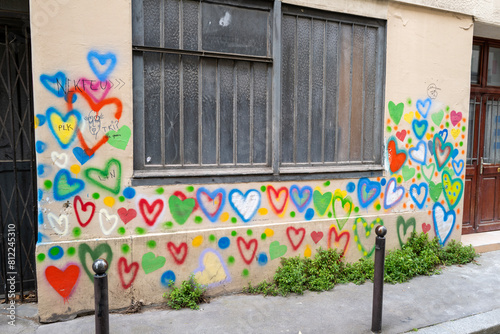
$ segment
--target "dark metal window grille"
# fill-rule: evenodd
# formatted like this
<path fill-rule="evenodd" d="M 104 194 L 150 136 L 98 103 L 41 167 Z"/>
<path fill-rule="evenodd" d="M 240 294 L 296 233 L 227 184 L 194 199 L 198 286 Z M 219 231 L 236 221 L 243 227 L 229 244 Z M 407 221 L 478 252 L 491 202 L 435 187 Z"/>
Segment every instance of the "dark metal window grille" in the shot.
<path fill-rule="evenodd" d="M 34 158 L 34 153 L 33 114 L 31 94 L 31 68 L 29 34 L 26 28 L 19 28 L 11 26 L 0 25 L 0 182 L 0 295 L 4 295 L 7 303 L 12 290 L 6 279 L 15 275 L 15 293 L 23 300 L 30 291 L 36 291 L 35 247 L 38 233 L 36 217 L 36 164 Z M 10 231 L 15 233 L 15 255 L 14 264 L 8 262 L 13 247 Z"/>
<path fill-rule="evenodd" d="M 294 7 L 270 1 L 249 1 L 133 0 L 134 100 L 134 173 L 135 178 L 171 176 L 185 176 L 308 173 L 382 170 L 383 93 L 385 66 L 385 21 Z"/>

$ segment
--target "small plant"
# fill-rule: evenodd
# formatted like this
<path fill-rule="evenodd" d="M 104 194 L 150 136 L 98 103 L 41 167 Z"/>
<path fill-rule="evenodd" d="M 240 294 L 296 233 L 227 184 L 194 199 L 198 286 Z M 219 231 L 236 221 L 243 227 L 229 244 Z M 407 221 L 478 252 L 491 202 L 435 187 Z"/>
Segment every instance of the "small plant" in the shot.
<path fill-rule="evenodd" d="M 199 309 L 199 304 L 206 301 L 205 294 L 206 288 L 196 281 L 196 280 L 192 274 L 188 280 L 183 281 L 179 287 L 174 286 L 174 283 L 171 281 L 169 285 L 169 290 L 163 294 L 163 297 L 167 299 L 167 304 L 174 309 L 189 308 L 196 310 Z"/>

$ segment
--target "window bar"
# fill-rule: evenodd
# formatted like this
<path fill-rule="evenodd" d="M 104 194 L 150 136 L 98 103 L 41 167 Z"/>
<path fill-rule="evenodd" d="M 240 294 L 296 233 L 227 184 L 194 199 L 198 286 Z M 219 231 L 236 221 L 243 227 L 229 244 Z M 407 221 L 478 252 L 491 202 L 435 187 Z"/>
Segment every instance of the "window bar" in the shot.
<path fill-rule="evenodd" d="M 326 39 L 328 21 L 324 20 L 323 43 L 323 48 L 322 52 L 323 56 L 323 74 L 322 109 L 322 138 L 321 149 L 322 155 L 321 162 L 324 163 L 325 161 L 325 129 L 326 107 L 326 90 L 327 92 L 326 83 L 326 49 L 327 37 Z"/>
<path fill-rule="evenodd" d="M 483 97 L 481 94 L 480 99 L 480 107 L 479 118 L 474 121 L 477 121 L 479 125 L 480 128 L 482 120 L 484 111 L 483 108 Z M 479 159 L 480 147 L 480 142 L 481 141 L 477 140 L 476 151 L 477 152 L 476 159 Z M 480 162 L 476 160 L 478 164 Z M 474 137 L 471 139 L 474 140 Z M 480 130 L 479 128 L 478 130 Z M 475 137 L 475 134 L 474 135 Z"/>
<path fill-rule="evenodd" d="M 360 159 L 362 165 L 364 162 L 364 122 L 365 100 L 365 72 L 366 66 L 365 62 L 366 58 L 366 47 L 365 40 L 367 28 L 365 24 L 363 38 L 363 66 L 362 77 L 363 75 L 362 84 L 362 97 L 361 118 L 361 142 Z"/>
<path fill-rule="evenodd" d="M 185 165 L 184 150 L 184 98 L 183 100 L 184 92 L 183 67 L 183 59 L 181 55 L 179 57 L 179 86 L 179 143 L 180 165 L 183 166 Z"/>
<path fill-rule="evenodd" d="M 238 89 L 237 84 L 237 61 L 233 62 L 233 165 L 237 165 L 237 93 Z"/>
<path fill-rule="evenodd" d="M 220 160 L 220 131 L 221 133 L 220 126 L 220 93 L 221 95 L 220 86 L 221 81 L 220 74 L 219 65 L 219 60 L 216 60 L 216 92 L 215 96 L 216 100 L 216 165 L 219 166 L 221 165 Z"/>
<path fill-rule="evenodd" d="M 312 47 L 313 31 L 313 24 L 314 19 L 310 18 L 310 25 L 309 48 L 309 64 L 308 68 L 309 72 L 309 78 L 308 83 L 309 87 L 308 98 L 308 137 L 308 151 L 307 156 L 308 154 L 307 160 L 309 164 L 311 164 L 312 130 L 312 66 L 312 55 L 314 51 Z"/>
<path fill-rule="evenodd" d="M 336 93 L 336 102 L 335 100 L 336 106 L 335 111 L 336 115 L 335 120 L 335 143 L 334 162 L 338 162 L 338 144 L 339 140 L 338 129 L 339 102 L 339 86 L 340 64 L 342 55 L 340 51 L 340 48 L 342 36 L 341 31 L 342 27 L 342 23 L 340 22 L 338 23 L 337 38 L 337 59 L 336 88 L 337 86 Z"/>
<path fill-rule="evenodd" d="M 280 147 L 281 149 L 281 101 L 282 97 L 281 92 L 281 32 L 281 20 L 282 16 L 281 5 L 281 1 L 278 0 L 274 2 L 273 10 L 272 55 L 274 58 L 274 63 L 271 69 L 271 94 L 272 104 L 271 111 L 269 111 L 269 99 L 267 99 L 267 112 L 269 123 L 267 126 L 266 151 L 267 149 L 267 140 L 271 139 L 272 145 L 271 151 L 266 153 L 266 160 L 271 153 L 271 163 L 274 175 L 278 175 L 279 173 L 281 154 Z"/>
<path fill-rule="evenodd" d="M 249 133 L 250 137 L 249 159 L 250 165 L 253 165 L 253 158 L 254 136 L 254 122 L 253 118 L 254 112 L 253 107 L 254 109 L 254 100 L 253 102 L 254 94 L 254 77 L 255 73 L 254 68 L 254 63 L 250 62 L 250 76 L 249 74 L 250 83 L 250 129 Z"/>
<path fill-rule="evenodd" d="M 198 166 L 203 166 L 202 156 L 203 148 L 202 150 L 203 130 L 203 121 L 202 117 L 203 109 L 202 103 L 203 89 L 202 81 L 203 73 L 203 63 L 201 58 L 198 58 Z"/>
<path fill-rule="evenodd" d="M 498 126 L 499 120 L 499 101 L 498 98 L 495 102 L 495 117 L 494 115 L 495 120 L 494 122 L 495 126 L 495 130 L 492 136 L 491 137 L 493 141 L 492 145 L 493 147 L 493 159 L 491 162 L 495 164 L 498 163 L 497 158 L 497 152 L 499 149 L 499 147 L 497 147 Z"/>
<path fill-rule="evenodd" d="M 298 17 L 296 14 L 295 19 L 295 47 L 294 54 L 295 52 L 294 77 L 294 105 L 293 138 L 293 164 L 297 164 L 297 108 L 298 88 L 297 90 L 298 82 L 298 26 Z"/>
<path fill-rule="evenodd" d="M 161 71 L 160 94 L 160 134 L 161 132 L 160 145 L 161 163 L 164 167 L 166 164 L 166 156 L 165 133 L 165 103 L 164 99 L 165 81 L 165 54 L 160 54 L 161 64 Z M 164 18 L 165 14 L 165 5 L 164 1 L 161 1 L 160 6 L 160 28 L 160 47 L 164 47 L 164 38 L 165 22 Z"/>
<path fill-rule="evenodd" d="M 350 152 L 351 152 L 350 146 L 351 140 L 351 130 L 352 108 L 352 95 L 353 65 L 354 43 L 354 24 L 351 24 L 351 45 L 350 62 L 350 66 L 349 85 L 350 83 L 349 92 L 349 120 L 348 125 L 349 123 L 348 130 L 349 128 L 348 135 L 348 147 L 347 151 L 348 153 L 348 157 L 347 161 L 350 162 L 351 160 Z"/>

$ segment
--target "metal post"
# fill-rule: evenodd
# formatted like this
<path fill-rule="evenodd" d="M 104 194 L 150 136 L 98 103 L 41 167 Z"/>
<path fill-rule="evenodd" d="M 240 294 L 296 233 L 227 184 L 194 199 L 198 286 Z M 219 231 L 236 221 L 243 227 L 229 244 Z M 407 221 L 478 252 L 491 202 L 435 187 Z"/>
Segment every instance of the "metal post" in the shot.
<path fill-rule="evenodd" d="M 95 260 L 92 266 L 95 273 L 94 278 L 95 307 L 95 334 L 109 334 L 109 315 L 108 292 L 108 283 L 106 271 L 108 268 L 108 264 L 106 260 L 100 258 Z"/>
<path fill-rule="evenodd" d="M 383 296 L 384 267 L 385 257 L 385 236 L 387 232 L 387 228 L 382 225 L 376 227 L 375 231 L 377 235 L 376 239 L 375 252 L 373 291 L 372 325 L 371 330 L 378 333 L 381 331 L 382 318 Z"/>

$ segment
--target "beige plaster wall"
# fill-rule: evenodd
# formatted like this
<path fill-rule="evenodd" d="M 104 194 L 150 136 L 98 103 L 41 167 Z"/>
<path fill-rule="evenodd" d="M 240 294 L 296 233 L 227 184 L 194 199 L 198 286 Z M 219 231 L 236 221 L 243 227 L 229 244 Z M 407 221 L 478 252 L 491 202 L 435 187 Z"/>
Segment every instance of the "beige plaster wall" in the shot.
<path fill-rule="evenodd" d="M 127 307 L 133 298 L 149 303 L 161 302 L 169 278 L 179 283 L 193 273 L 214 294 L 239 290 L 249 283 L 272 277 L 281 256 L 312 256 L 318 247 L 330 247 L 345 251 L 346 260 L 354 261 L 364 256 L 372 256 L 374 241 L 373 226 L 383 223 L 388 229 L 388 248 L 398 248 L 413 230 L 439 236 L 442 244 L 460 237 L 462 217 L 463 169 L 465 154 L 470 61 L 472 31 L 461 28 L 472 22 L 470 17 L 408 5 L 373 1 L 344 4 L 346 12 L 387 19 L 387 37 L 384 136 L 385 173 L 379 178 L 288 182 L 131 187 L 133 146 L 132 100 L 131 21 L 130 0 L 87 1 L 83 2 L 31 0 L 31 12 L 36 129 L 39 197 L 38 203 L 41 239 L 37 246 L 37 266 L 39 297 L 39 314 L 42 321 L 53 321 L 93 308 L 91 262 L 99 256 L 109 260 L 110 302 L 112 308 Z M 75 94 L 64 95 L 58 82 L 68 81 Z M 97 135 L 94 120 L 97 113 L 104 116 Z M 334 10 L 327 2 L 319 2 L 314 6 Z M 80 154 L 83 148 L 93 155 L 89 160 Z M 102 142 L 105 133 L 111 130 L 108 141 Z M 459 188 L 454 197 L 450 192 L 453 186 Z"/>

